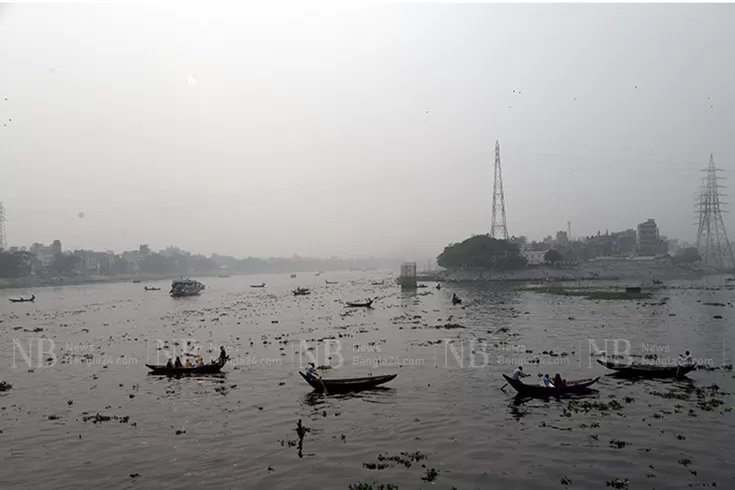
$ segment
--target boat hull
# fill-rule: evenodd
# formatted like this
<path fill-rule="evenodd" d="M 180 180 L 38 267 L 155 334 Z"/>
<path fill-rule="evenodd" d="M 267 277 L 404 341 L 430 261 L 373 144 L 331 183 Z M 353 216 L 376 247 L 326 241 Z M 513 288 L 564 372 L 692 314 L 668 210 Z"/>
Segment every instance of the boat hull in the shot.
<path fill-rule="evenodd" d="M 609 361 L 604 361 L 598 358 L 597 362 L 603 366 L 613 371 L 620 376 L 631 377 L 658 378 L 680 378 L 684 377 L 695 368 L 695 365 L 679 366 L 632 365 L 617 363 Z"/>
<path fill-rule="evenodd" d="M 346 393 L 365 390 L 384 384 L 396 378 L 397 374 L 370 377 L 324 380 L 312 380 L 303 373 L 299 372 L 306 382 L 317 392 L 324 392 L 324 388 L 328 394 L 335 393 Z"/>
<path fill-rule="evenodd" d="M 598 381 L 599 377 L 568 382 L 567 386 L 557 387 L 545 387 L 526 384 L 521 381 L 512 379 L 503 373 L 504 380 L 517 391 L 519 395 L 524 396 L 544 398 L 569 394 L 577 394 L 589 391 L 589 387 Z"/>
<path fill-rule="evenodd" d="M 170 368 L 164 365 L 155 365 L 145 364 L 151 370 L 150 375 L 181 376 L 211 374 L 220 373 L 221 369 L 224 367 L 225 363 L 213 363 L 198 367 L 194 367 L 188 368 L 184 367 L 180 368 Z"/>
<path fill-rule="evenodd" d="M 365 303 L 360 303 L 346 302 L 346 306 L 349 307 L 355 307 L 372 308 L 373 300 L 370 301 Z"/>

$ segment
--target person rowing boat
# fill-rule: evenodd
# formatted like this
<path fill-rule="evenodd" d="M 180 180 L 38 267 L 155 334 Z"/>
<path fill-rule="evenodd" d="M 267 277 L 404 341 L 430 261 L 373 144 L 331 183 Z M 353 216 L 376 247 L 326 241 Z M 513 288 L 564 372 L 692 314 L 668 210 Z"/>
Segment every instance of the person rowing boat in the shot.
<path fill-rule="evenodd" d="M 327 390 L 318 373 L 314 364 L 315 363 L 310 363 L 305 373 L 306 377 L 314 381 L 319 381 L 322 388 L 324 394 L 327 394 Z"/>
<path fill-rule="evenodd" d="M 511 376 L 511 379 L 515 381 L 520 381 L 522 378 L 530 376 L 530 375 L 523 372 L 523 368 L 522 366 L 518 366 L 513 372 Z M 507 383 L 501 387 L 501 391 L 509 384 Z"/>

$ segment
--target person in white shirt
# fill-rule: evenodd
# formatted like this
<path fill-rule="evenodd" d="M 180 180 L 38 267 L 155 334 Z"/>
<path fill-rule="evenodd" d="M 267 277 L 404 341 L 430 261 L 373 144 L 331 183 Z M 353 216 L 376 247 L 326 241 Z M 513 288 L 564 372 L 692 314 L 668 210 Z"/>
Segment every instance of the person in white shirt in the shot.
<path fill-rule="evenodd" d="M 523 372 L 522 366 L 518 366 L 514 371 L 512 374 L 511 378 L 514 380 L 518 381 L 525 377 L 529 376 Z"/>

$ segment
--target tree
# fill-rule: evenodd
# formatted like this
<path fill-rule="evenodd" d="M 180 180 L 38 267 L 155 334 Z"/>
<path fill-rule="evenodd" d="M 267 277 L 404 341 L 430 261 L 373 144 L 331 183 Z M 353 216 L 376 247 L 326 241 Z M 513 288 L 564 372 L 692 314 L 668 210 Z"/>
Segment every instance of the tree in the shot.
<path fill-rule="evenodd" d="M 174 273 L 176 270 L 176 259 L 170 257 L 166 257 L 157 253 L 146 256 L 143 260 L 140 261 L 139 268 L 140 272 L 146 273 L 165 274 Z"/>
<path fill-rule="evenodd" d="M 68 275 L 73 273 L 75 269 L 76 264 L 80 262 L 81 258 L 76 255 L 57 253 L 54 257 L 49 267 L 54 271 L 62 275 Z"/>
<path fill-rule="evenodd" d="M 693 247 L 688 248 L 680 249 L 677 253 L 673 258 L 673 262 L 677 264 L 692 263 L 700 261 L 701 257 L 697 248 Z"/>
<path fill-rule="evenodd" d="M 550 249 L 545 253 L 544 258 L 545 261 L 554 264 L 558 262 L 560 262 L 564 259 L 562 255 L 559 251 L 554 249 Z"/>
<path fill-rule="evenodd" d="M 526 266 L 526 260 L 520 254 L 519 247 L 506 240 L 498 240 L 485 235 L 477 235 L 458 243 L 448 245 L 437 258 L 438 266 L 450 269 L 483 269 L 506 270 L 522 268 Z"/>
<path fill-rule="evenodd" d="M 28 271 L 22 255 L 8 252 L 0 252 L 0 277 L 19 277 L 26 276 Z"/>

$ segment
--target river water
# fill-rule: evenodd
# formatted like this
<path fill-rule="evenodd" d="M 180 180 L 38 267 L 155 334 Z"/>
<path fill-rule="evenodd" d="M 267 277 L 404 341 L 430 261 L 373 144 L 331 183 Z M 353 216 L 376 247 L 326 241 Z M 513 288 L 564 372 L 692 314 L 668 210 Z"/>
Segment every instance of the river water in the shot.
<path fill-rule="evenodd" d="M 719 366 L 731 364 L 735 335 L 732 290 L 707 288 L 705 283 L 680 283 L 657 291 L 650 301 L 596 301 L 517 290 L 504 286 L 452 285 L 403 294 L 386 273 L 343 272 L 311 276 L 238 276 L 206 279 L 207 288 L 199 298 L 172 299 L 167 294 L 168 282 L 146 283 L 163 289 L 147 293 L 141 284 L 128 283 L 36 289 L 36 303 L 8 303 L 19 291 L 0 291 L 0 378 L 14 387 L 0 395 L 0 487 L 5 488 L 173 488 L 346 489 L 361 482 L 391 484 L 403 488 L 512 489 L 569 488 L 626 488 L 678 488 L 703 487 L 733 488 L 733 371 Z M 589 356 L 590 342 L 603 350 L 605 339 L 618 341 L 607 346 L 675 358 L 684 349 L 716 369 L 694 371 L 686 381 L 627 381 L 613 378 Z M 559 372 L 568 379 L 602 376 L 595 392 L 578 399 L 517 402 L 500 377 L 522 362 L 530 375 Z M 344 396 L 316 396 L 296 371 L 311 359 L 334 368 L 321 371 L 324 378 L 399 373 L 385 388 Z M 166 362 L 166 352 L 178 355 L 198 349 L 206 359 L 217 356 L 219 345 L 225 345 L 232 359 L 220 376 L 175 379 L 147 375 L 146 363 Z M 347 309 L 340 301 L 379 297 L 373 310 Z M 313 287 L 312 295 L 295 297 L 289 292 L 296 286 Z M 450 305 L 452 291 L 464 299 L 463 307 Z M 296 430 L 299 419 L 308 430 L 300 442 Z M 721 278 L 708 278 L 709 286 L 725 285 Z M 250 288 L 248 284 L 266 282 L 265 289 Z"/>

